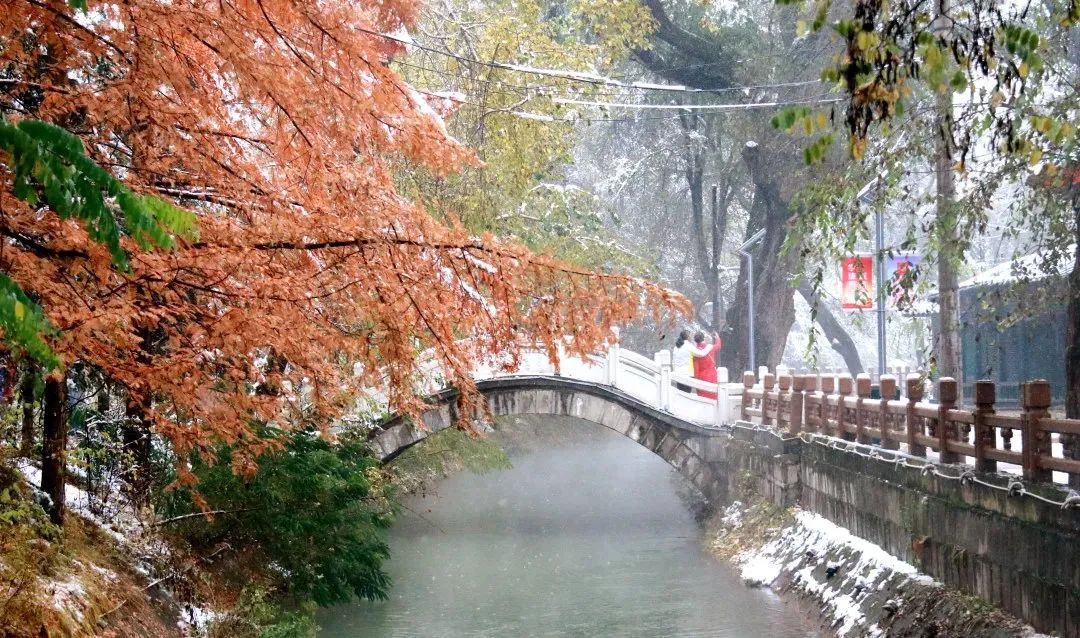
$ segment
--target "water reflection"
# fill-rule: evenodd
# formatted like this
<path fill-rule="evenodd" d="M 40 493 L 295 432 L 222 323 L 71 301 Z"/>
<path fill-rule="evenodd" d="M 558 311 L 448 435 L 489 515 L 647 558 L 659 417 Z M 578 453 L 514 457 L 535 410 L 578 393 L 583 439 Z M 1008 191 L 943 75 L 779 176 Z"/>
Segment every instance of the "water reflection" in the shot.
<path fill-rule="evenodd" d="M 690 636 L 791 638 L 816 635 L 802 616 L 769 592 L 745 588 L 732 571 L 703 552 L 701 532 L 677 494 L 678 477 L 666 463 L 629 440 L 592 424 L 550 422 L 545 428 L 573 428 L 573 436 L 515 456 L 513 469 L 481 475 L 457 474 L 438 484 L 436 494 L 406 501 L 416 513 L 405 512 L 391 532 L 392 559 L 387 566 L 395 584 L 389 601 L 337 607 L 319 616 L 325 637 L 488 636 Z"/>

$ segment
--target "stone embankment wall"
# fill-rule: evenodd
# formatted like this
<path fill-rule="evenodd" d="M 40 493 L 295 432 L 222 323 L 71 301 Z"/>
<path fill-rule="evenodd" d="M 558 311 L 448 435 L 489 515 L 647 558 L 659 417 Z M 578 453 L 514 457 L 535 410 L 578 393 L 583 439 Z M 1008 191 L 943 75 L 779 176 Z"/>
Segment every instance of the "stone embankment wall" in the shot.
<path fill-rule="evenodd" d="M 1080 638 L 1080 508 L 1063 508 L 1033 496 L 942 476 L 863 453 L 832 447 L 823 440 L 784 439 L 774 433 L 752 427 L 735 426 L 728 442 L 713 453 L 711 463 L 727 483 L 720 496 L 730 498 L 750 489 L 784 507 L 796 504 L 875 544 L 941 582 L 981 598 L 1023 619 L 1038 630 L 1072 638 Z M 979 480 L 1006 488 L 1012 480 L 1006 476 L 980 475 Z M 1065 495 L 1052 486 L 1039 488 L 1049 500 L 1061 501 Z"/>

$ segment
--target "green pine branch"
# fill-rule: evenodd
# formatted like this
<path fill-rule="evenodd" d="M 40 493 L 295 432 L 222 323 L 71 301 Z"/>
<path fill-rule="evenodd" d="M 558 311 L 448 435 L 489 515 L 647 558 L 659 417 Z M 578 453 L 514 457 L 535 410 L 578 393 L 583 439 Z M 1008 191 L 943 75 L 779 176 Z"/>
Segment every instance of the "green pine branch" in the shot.
<path fill-rule="evenodd" d="M 66 130 L 47 122 L 29 119 L 13 123 L 0 115 L 0 159 L 13 174 L 11 193 L 34 207 L 46 206 L 65 219 L 76 219 L 85 227 L 92 239 L 108 248 L 114 265 L 123 272 L 129 270 L 129 258 L 121 243 L 121 236 L 129 236 L 144 250 L 156 249 L 171 250 L 175 245 L 174 236 L 194 237 L 197 229 L 195 216 L 158 197 L 137 194 L 87 156 L 81 140 Z M 51 367 L 59 362 L 45 340 L 55 331 L 41 310 L 7 274 L 0 273 L 0 325 L 4 340 Z"/>

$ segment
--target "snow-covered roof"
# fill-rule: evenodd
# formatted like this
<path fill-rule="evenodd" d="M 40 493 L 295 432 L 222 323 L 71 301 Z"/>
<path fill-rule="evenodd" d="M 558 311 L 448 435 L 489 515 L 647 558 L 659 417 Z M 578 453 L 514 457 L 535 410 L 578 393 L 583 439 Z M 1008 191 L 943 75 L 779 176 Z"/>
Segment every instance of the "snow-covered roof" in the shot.
<path fill-rule="evenodd" d="M 981 272 L 966 280 L 959 283 L 961 289 L 979 286 L 1005 284 L 1021 279 L 1025 275 L 1031 279 L 1038 280 L 1054 273 L 1068 273 L 1073 267 L 1073 257 L 1075 250 L 1075 244 L 1066 250 L 1064 256 L 1055 264 L 1044 264 L 1050 257 L 1042 253 L 1033 253 L 1014 260 L 1002 263 Z"/>

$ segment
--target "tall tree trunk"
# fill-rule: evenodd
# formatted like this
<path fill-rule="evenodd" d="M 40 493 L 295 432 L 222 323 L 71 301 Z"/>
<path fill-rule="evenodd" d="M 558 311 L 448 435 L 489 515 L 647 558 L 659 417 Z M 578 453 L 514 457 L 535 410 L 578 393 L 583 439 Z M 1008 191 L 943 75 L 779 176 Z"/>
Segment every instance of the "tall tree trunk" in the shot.
<path fill-rule="evenodd" d="M 30 359 L 26 359 L 20 386 L 20 402 L 22 406 L 20 445 L 20 455 L 27 458 L 32 454 L 34 441 L 35 409 L 35 400 L 34 393 L 37 376 L 37 367 Z"/>
<path fill-rule="evenodd" d="M 51 500 L 49 511 L 50 519 L 57 525 L 62 526 L 65 518 L 65 500 L 67 423 L 64 412 L 65 378 L 63 373 L 53 372 L 46 377 L 43 400 L 43 444 L 41 488 Z"/>
<path fill-rule="evenodd" d="M 1074 250 L 1074 263 L 1068 278 L 1067 327 L 1066 371 L 1066 418 L 1075 419 L 1080 418 L 1080 187 L 1077 187 L 1072 197 L 1076 246 Z M 1080 460 L 1080 436 L 1074 434 L 1063 441 L 1071 458 Z M 1069 478 L 1070 487 L 1080 488 L 1080 476 L 1073 474 Z"/>
<path fill-rule="evenodd" d="M 764 227 L 765 235 L 761 242 L 751 248 L 754 258 L 755 351 L 757 364 L 775 367 L 781 360 L 789 331 L 794 321 L 794 299 L 791 278 L 797 258 L 797 250 L 781 254 L 791 213 L 788 200 L 784 196 L 773 171 L 768 170 L 760 146 L 752 143 L 744 147 L 742 155 L 756 189 L 746 231 L 747 238 Z M 721 351 L 721 361 L 730 370 L 745 370 L 749 364 L 749 327 L 747 318 L 748 306 L 746 260 L 742 260 L 735 298 L 727 313 L 727 321 L 731 329 L 731 338 Z"/>
<path fill-rule="evenodd" d="M 854 376 L 864 371 L 856 344 L 848 333 L 828 308 L 823 305 L 811 285 L 806 282 L 801 282 L 798 288 L 799 292 L 815 312 L 815 320 L 821 328 L 832 349 L 842 357 L 849 372 Z"/>
<path fill-rule="evenodd" d="M 136 505 L 145 505 L 149 500 L 152 470 L 151 457 L 152 445 L 150 415 L 152 404 L 149 386 L 134 386 L 128 388 L 124 424 L 122 431 L 124 449 L 130 460 L 122 473 L 122 477 L 127 486 L 129 500 Z M 153 349 L 154 331 L 146 327 L 140 327 L 138 331 L 141 341 L 137 357 L 142 362 L 148 362 Z"/>
<path fill-rule="evenodd" d="M 959 383 L 960 395 L 958 400 L 962 403 L 963 377 L 961 363 L 961 350 L 958 279 L 957 268 L 963 257 L 963 249 L 958 233 L 957 215 L 955 209 L 955 182 L 950 149 L 952 113 L 953 105 L 951 92 L 947 91 L 938 95 L 936 113 L 935 165 L 936 183 L 936 229 L 938 249 L 938 282 L 939 332 L 936 353 L 939 376 L 955 378 Z M 949 0 L 938 0 L 939 23 L 944 26 L 949 8 Z"/>

